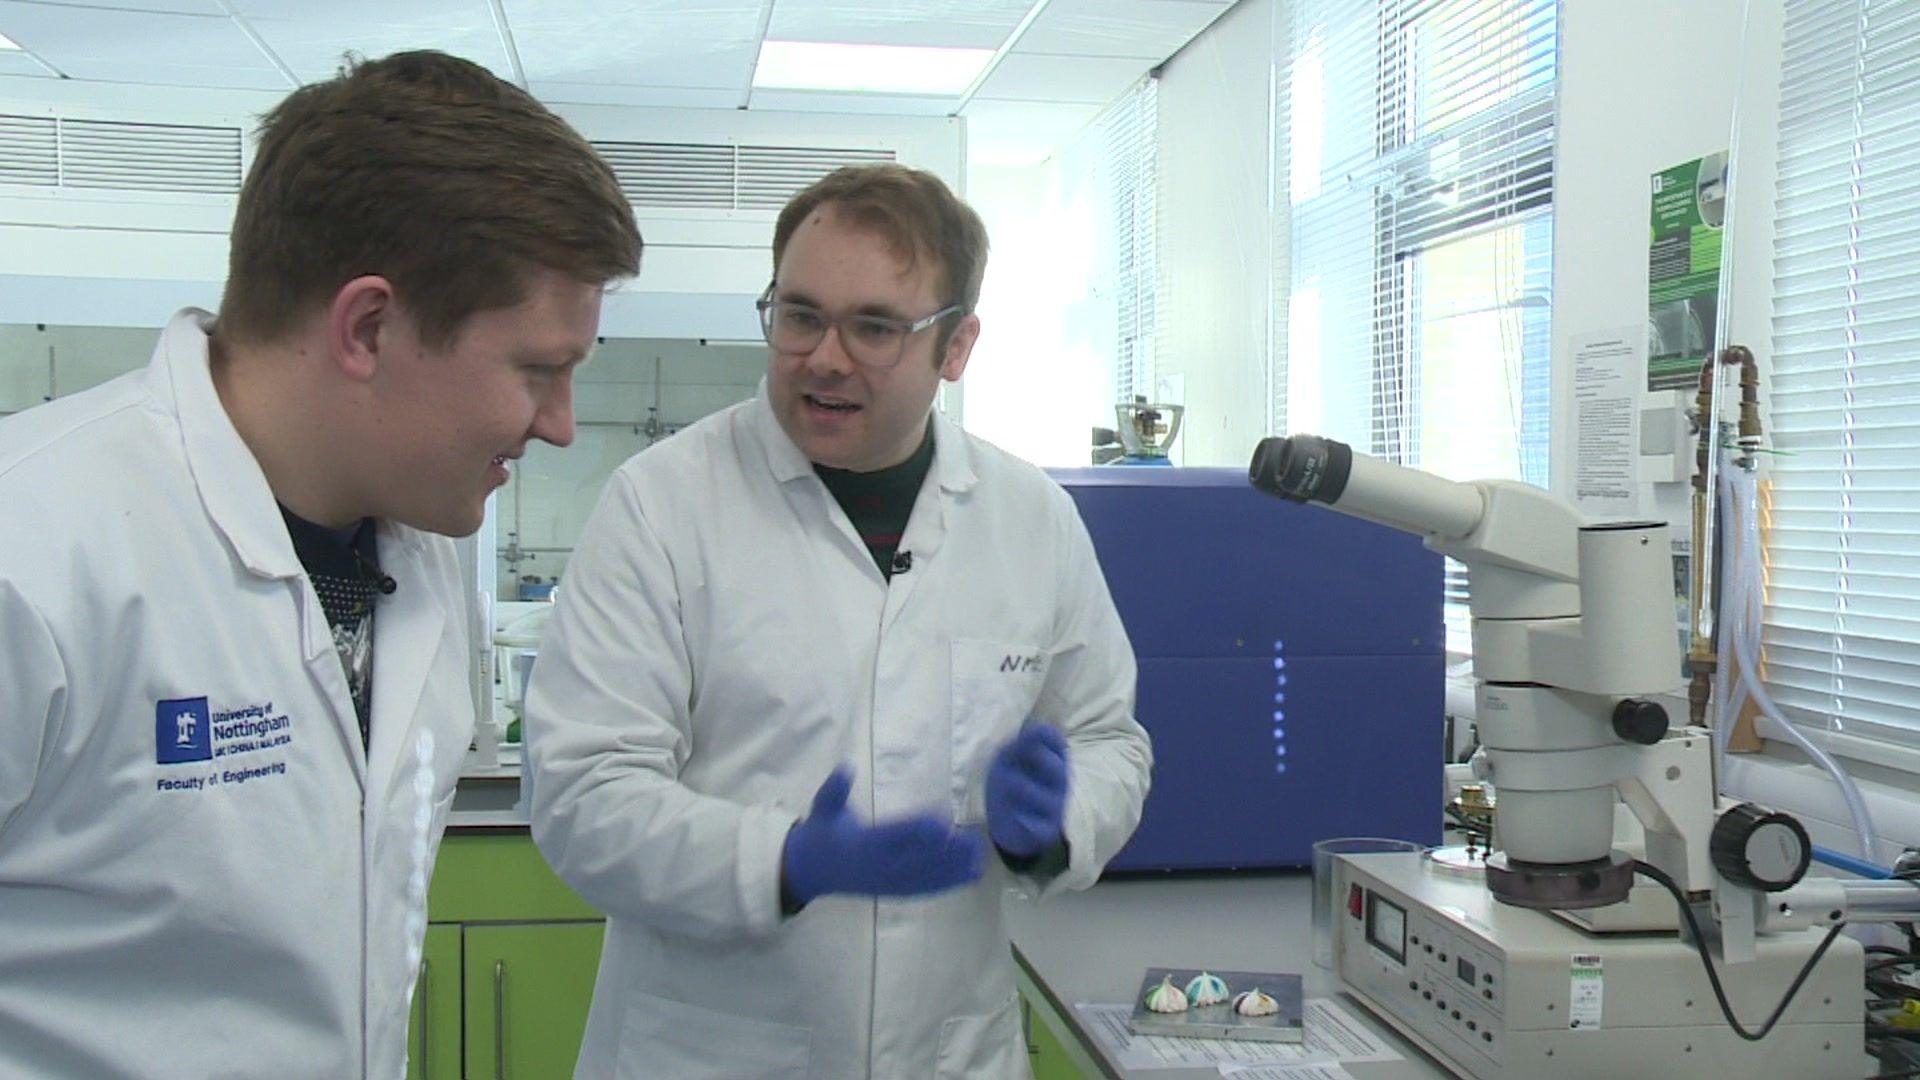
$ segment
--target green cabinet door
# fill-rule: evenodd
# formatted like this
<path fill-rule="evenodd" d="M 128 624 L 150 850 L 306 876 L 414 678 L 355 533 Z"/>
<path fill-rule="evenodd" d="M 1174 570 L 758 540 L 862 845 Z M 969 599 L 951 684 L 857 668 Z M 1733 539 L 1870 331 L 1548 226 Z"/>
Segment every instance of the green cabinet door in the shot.
<path fill-rule="evenodd" d="M 465 1075 L 472 1080 L 533 1080 L 572 1076 L 585 1027 L 604 933 L 604 923 L 595 921 L 466 926 L 464 933 L 465 981 Z"/>
<path fill-rule="evenodd" d="M 541 922 L 600 919 L 602 914 L 586 903 L 554 874 L 525 830 L 449 830 L 440 849 L 428 895 L 429 921 L 468 923 L 490 921 Z"/>
<path fill-rule="evenodd" d="M 415 991 L 408 1046 L 408 1080 L 461 1080 L 462 956 L 461 927 L 457 924 L 433 923 L 426 932 L 422 964 Z"/>
<path fill-rule="evenodd" d="M 1031 1070 L 1034 1080 L 1085 1080 L 1087 1075 L 1077 1064 L 1048 1024 L 1023 994 L 1020 1000 L 1021 1015 L 1027 1042 Z"/>

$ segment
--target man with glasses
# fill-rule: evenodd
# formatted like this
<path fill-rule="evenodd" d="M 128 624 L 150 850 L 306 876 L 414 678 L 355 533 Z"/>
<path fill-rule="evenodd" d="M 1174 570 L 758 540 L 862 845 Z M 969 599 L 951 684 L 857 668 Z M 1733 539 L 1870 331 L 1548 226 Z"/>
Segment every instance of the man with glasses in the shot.
<path fill-rule="evenodd" d="M 1135 665 L 1085 531 L 1068 497 L 1038 470 L 965 433 L 931 408 L 941 382 L 960 379 L 980 329 L 977 302 L 988 243 L 981 220 L 934 175 L 890 165 L 841 169 L 794 198 L 776 223 L 773 282 L 757 304 L 771 352 L 763 393 L 633 458 L 615 474 L 573 557 L 527 700 L 534 835 L 557 872 L 610 917 L 579 1075 L 998 1076 L 1027 1074 L 1000 898 L 1010 885 L 1037 896 L 1090 885 L 1137 824 L 1152 762 L 1146 735 L 1132 717 Z"/>

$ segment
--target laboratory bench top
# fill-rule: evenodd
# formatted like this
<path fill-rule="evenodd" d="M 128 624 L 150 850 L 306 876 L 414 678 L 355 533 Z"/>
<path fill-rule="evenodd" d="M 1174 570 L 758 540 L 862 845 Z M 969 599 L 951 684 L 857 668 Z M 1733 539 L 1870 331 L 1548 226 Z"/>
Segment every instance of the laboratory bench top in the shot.
<path fill-rule="evenodd" d="M 502 744 L 490 760 L 481 761 L 478 752 L 471 751 L 459 777 L 447 821 L 448 828 L 528 827 L 530 820 L 524 799 L 521 778 L 523 752 L 520 744 Z"/>
<path fill-rule="evenodd" d="M 1306 999 L 1334 998 L 1363 1025 L 1402 1055 L 1400 1062 L 1351 1062 L 1342 1066 L 1357 1080 L 1409 1080 L 1450 1075 L 1445 1069 L 1350 998 L 1341 997 L 1333 974 L 1312 964 L 1309 874 L 1300 870 L 1198 876 L 1144 876 L 1104 880 L 1089 890 L 1056 896 L 1040 903 L 1009 902 L 1007 913 L 1022 985 L 1032 1002 L 1036 993 L 1071 1029 L 1072 1040 L 1097 1071 L 1093 1075 L 1159 1080 L 1220 1077 L 1216 1068 L 1172 1069 L 1127 1072 L 1104 1054 L 1074 1008 L 1077 1003 L 1131 1003 L 1148 966 L 1300 973 Z"/>

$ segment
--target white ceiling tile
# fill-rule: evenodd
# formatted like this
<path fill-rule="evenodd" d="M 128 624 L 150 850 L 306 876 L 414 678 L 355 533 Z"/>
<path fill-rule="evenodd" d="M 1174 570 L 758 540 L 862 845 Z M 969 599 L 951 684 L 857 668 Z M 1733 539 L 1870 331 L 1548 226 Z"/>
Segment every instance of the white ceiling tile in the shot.
<path fill-rule="evenodd" d="M 248 22 L 270 49 L 305 82 L 334 77 L 347 51 L 372 60 L 399 51 L 432 48 L 474 61 L 504 79 L 512 79 L 514 74 L 504 46 L 490 21 L 480 26 L 451 24 L 429 25 L 411 22 L 386 22 L 374 20 L 284 20 L 266 17 L 249 17 Z"/>
<path fill-rule="evenodd" d="M 1053 0 L 1018 42 L 1015 52 L 1146 58 L 1156 63 L 1172 55 L 1215 19 L 1223 7 L 1186 0 Z"/>
<path fill-rule="evenodd" d="M 75 7 L 0 0 L 0 29 L 73 79 L 227 88 L 288 88 L 288 82 L 233 21 L 226 18 Z"/>
<path fill-rule="evenodd" d="M 224 16 L 224 12 L 215 0 L 58 0 L 60 6 L 160 13 L 194 14 Z M 0 27 L 0 33 L 4 33 L 4 27 Z"/>
<path fill-rule="evenodd" d="M 851 3 L 840 0 L 780 0 L 774 7 L 766 37 L 779 40 L 998 49 L 1029 10 L 1030 0 L 894 0 L 885 4 Z"/>
<path fill-rule="evenodd" d="M 383 3 L 372 0 L 325 0 L 324 4 L 309 0 L 227 0 L 238 14 L 247 18 L 328 22 L 344 26 L 356 22 L 427 26 L 438 24 L 453 26 L 477 25 L 492 28 L 491 8 L 487 0 L 405 0 Z"/>
<path fill-rule="evenodd" d="M 1153 65 L 1138 58 L 1043 56 L 1015 52 L 1006 55 L 978 91 L 979 98 L 998 100 L 1069 102 L 1105 104 L 1120 96 Z"/>
<path fill-rule="evenodd" d="M 759 0 L 704 0 L 698 3 L 655 6 L 611 0 L 506 0 L 509 25 L 530 81 L 599 82 L 622 85 L 744 90 L 751 73 L 760 5 Z"/>
<path fill-rule="evenodd" d="M 718 89 L 630 86 L 605 83 L 530 80 L 530 92 L 547 104 L 607 105 L 611 106 L 696 109 L 732 109 L 740 105 L 741 88 Z"/>
<path fill-rule="evenodd" d="M 744 91 L 750 80 L 755 53 L 751 42 L 727 43 L 713 42 L 665 49 L 657 53 L 636 55 L 636 48 L 587 50 L 545 55 L 539 60 L 530 59 L 523 43 L 521 56 L 529 81 L 594 82 L 617 86 L 656 86 L 680 88 L 729 90 L 737 96 Z"/>
<path fill-rule="evenodd" d="M 759 20 L 768 0 L 500 0 L 528 79 L 538 93 L 558 102 L 702 108 L 735 108 L 751 77 Z M 288 82 L 234 21 L 221 16 L 222 0 L 0 0 L 0 32 L 14 36 L 75 79 L 284 90 Z M 1229 5 L 1227 0 L 1053 0 L 980 90 L 979 101 L 1107 103 Z M 494 22 L 490 0 L 224 0 L 299 79 L 332 76 L 346 50 L 374 58 L 405 48 L 437 48 L 470 58 L 509 78 L 512 64 Z M 769 36 L 799 40 L 999 48 L 1035 0 L 778 0 L 772 7 Z M 940 97 L 763 91 L 752 94 L 752 108 L 939 115 L 957 103 Z M 45 74 L 31 59 L 0 53 L 0 77 Z"/>
<path fill-rule="evenodd" d="M 38 76 L 52 78 L 53 74 L 20 51 L 7 50 L 0 52 L 0 75 Z M 0 93 L 4 93 L 5 87 L 0 84 Z"/>
<path fill-rule="evenodd" d="M 754 90 L 749 107 L 755 110 L 934 116 L 949 115 L 959 104 L 957 97 L 931 97 L 911 95 L 844 93 L 831 92 Z"/>
<path fill-rule="evenodd" d="M 1090 104 L 985 101 L 976 98 L 962 114 L 967 121 L 968 164 L 1004 166 L 1029 166 L 1042 162 L 1067 143 L 1099 115 L 1102 106 Z"/>

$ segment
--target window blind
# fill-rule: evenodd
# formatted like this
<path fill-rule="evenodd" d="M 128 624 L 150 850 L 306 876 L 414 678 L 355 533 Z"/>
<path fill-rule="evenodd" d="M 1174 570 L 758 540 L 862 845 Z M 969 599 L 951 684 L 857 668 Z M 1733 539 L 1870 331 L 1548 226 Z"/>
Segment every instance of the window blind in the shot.
<path fill-rule="evenodd" d="M 1456 479 L 1501 478 L 1548 483 L 1552 162 L 1559 10 L 1553 0 L 1299 0 L 1285 17 L 1276 124 L 1276 176 L 1285 182 L 1285 258 L 1276 257 L 1276 280 L 1284 280 L 1285 370 L 1275 374 L 1272 413 L 1283 430 L 1326 434 L 1386 459 Z M 1448 564 L 1449 636 L 1455 648 L 1466 648 L 1465 568 Z"/>
<path fill-rule="evenodd" d="M 1154 357 L 1158 282 L 1156 250 L 1157 216 L 1157 79 L 1149 75 L 1104 112 L 1098 122 L 1109 190 L 1115 271 L 1116 343 L 1115 388 L 1118 400 L 1124 402 L 1139 394 L 1151 400 L 1156 396 Z"/>
<path fill-rule="evenodd" d="M 1920 107 L 1920 6 L 1886 0 L 1788 0 L 1785 15 L 1777 176 L 1771 398 L 1772 444 L 1783 453 L 1772 459 L 1765 626 L 1766 674 L 1776 699 L 1790 720 L 1907 742 L 1920 742 L 1920 259 L 1920 132 L 1911 119 Z"/>

